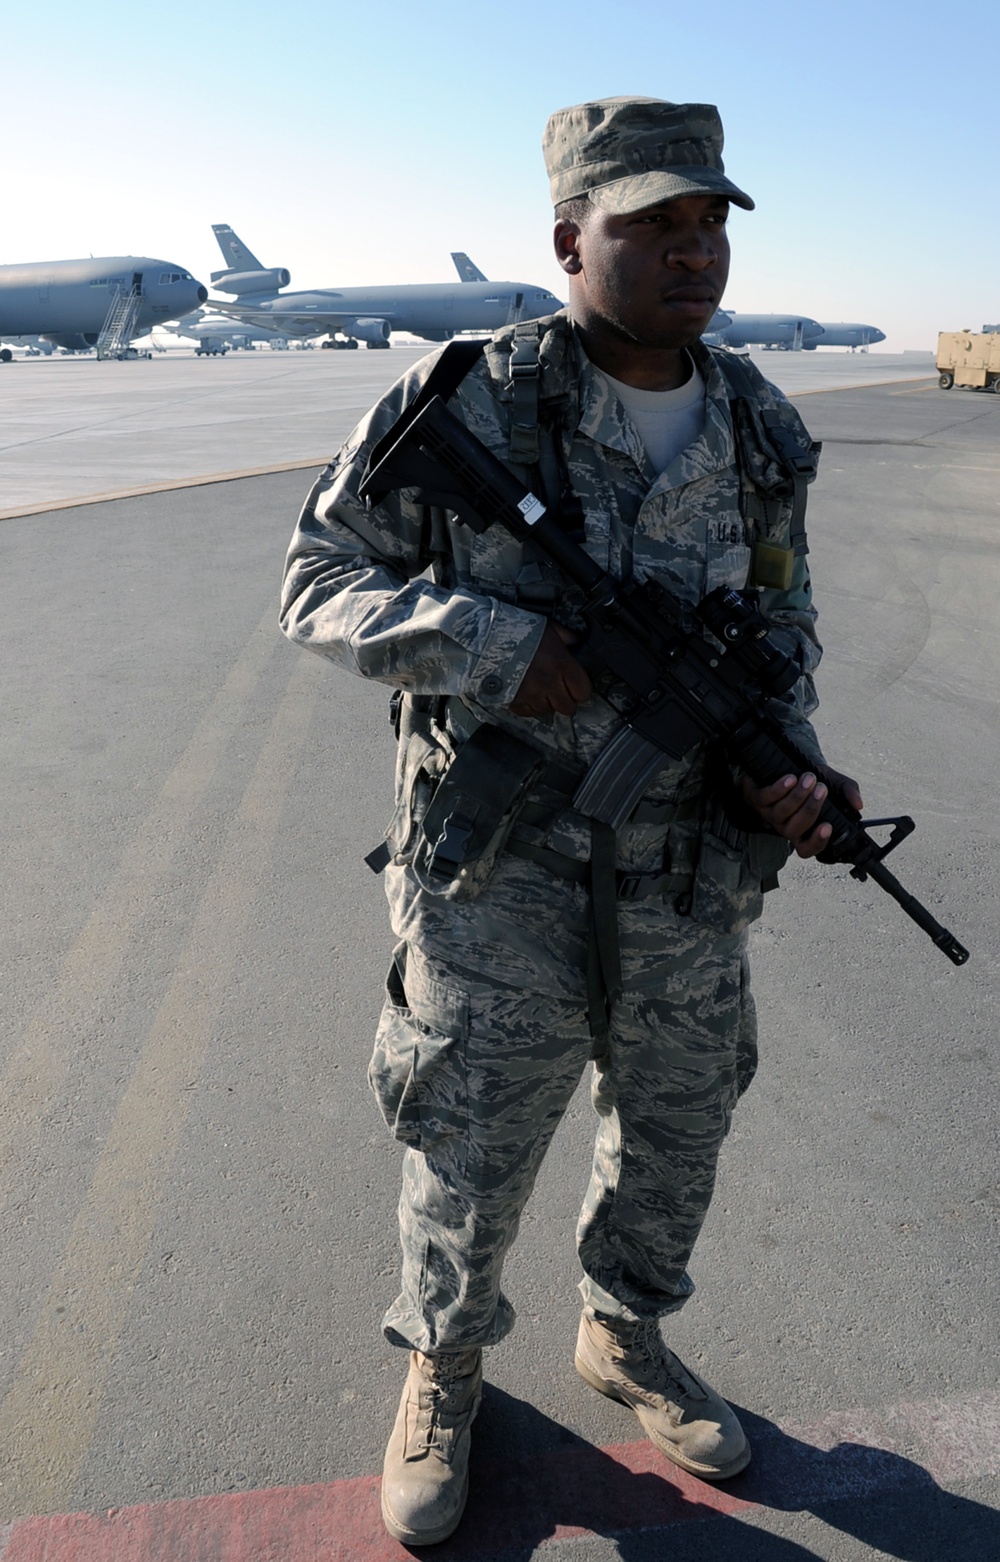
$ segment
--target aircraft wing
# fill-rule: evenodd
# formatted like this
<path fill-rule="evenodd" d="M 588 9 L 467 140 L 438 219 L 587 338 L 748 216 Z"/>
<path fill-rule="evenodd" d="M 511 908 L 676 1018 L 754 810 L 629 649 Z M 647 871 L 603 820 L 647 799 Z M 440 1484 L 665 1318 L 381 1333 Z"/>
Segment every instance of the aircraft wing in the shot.
<path fill-rule="evenodd" d="M 335 312 L 324 309 L 300 311 L 271 308 L 265 309 L 237 301 L 211 299 L 210 303 L 223 314 L 236 320 L 280 331 L 286 334 L 305 337 L 344 329 L 359 321 L 359 311 Z M 394 315 L 380 310 L 379 319 L 387 320 L 391 328 Z"/>

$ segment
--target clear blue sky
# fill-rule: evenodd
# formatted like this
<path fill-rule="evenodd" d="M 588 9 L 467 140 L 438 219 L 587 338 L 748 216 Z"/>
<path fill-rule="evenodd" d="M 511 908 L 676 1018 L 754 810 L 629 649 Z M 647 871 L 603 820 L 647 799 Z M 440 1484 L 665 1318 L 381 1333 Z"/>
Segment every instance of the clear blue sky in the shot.
<path fill-rule="evenodd" d="M 31 8 L 6 1 L 2 25 L 0 262 L 134 252 L 179 262 L 203 279 L 222 264 L 208 225 L 227 220 L 267 264 L 288 266 L 294 287 L 448 279 L 452 249 L 465 249 L 489 276 L 544 283 L 565 296 L 550 250 L 551 213 L 539 145 L 548 112 L 571 103 L 622 92 L 719 104 L 726 125 L 726 168 L 759 203 L 754 214 L 732 214 L 734 264 L 726 303 L 741 310 L 799 310 L 822 320 L 863 320 L 883 327 L 891 350 L 933 346 L 938 331 L 1000 320 L 1000 9 L 995 0 L 735 3 L 699 6 L 649 0 L 513 0 L 486 5 L 467 0 L 244 3 L 55 0 Z"/>

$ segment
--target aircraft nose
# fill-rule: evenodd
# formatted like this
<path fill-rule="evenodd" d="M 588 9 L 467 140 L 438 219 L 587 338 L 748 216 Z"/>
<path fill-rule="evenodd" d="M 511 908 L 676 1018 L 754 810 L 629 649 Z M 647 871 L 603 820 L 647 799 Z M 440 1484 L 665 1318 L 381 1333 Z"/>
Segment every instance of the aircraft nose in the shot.
<path fill-rule="evenodd" d="M 208 295 L 208 290 L 200 283 L 197 288 L 197 298 L 199 304 L 203 304 L 207 301 Z"/>

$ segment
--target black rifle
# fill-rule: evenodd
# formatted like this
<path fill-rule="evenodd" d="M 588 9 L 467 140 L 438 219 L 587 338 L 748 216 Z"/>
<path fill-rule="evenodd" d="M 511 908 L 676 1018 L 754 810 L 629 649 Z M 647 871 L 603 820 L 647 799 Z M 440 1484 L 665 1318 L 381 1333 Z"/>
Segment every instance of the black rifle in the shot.
<path fill-rule="evenodd" d="M 406 427 L 397 440 L 365 474 L 359 491 L 370 507 L 399 487 L 418 491 L 421 502 L 450 509 L 477 534 L 496 523 L 546 554 L 583 593 L 581 612 L 587 626 L 584 650 L 630 690 L 635 705 L 623 714 L 623 728 L 588 770 L 573 800 L 578 811 L 619 828 L 667 757 L 677 761 L 703 740 L 720 742 L 728 758 L 762 788 L 787 775 L 813 771 L 814 763 L 788 737 L 768 708 L 770 699 L 792 689 L 800 670 L 772 639 L 754 593 L 721 588 L 710 593 L 692 611 L 655 580 L 618 584 L 571 538 L 539 500 L 434 397 Z M 893 828 L 884 845 L 869 836 L 858 812 L 840 792 L 830 788 L 816 823 L 832 826 L 830 839 L 818 856 L 823 863 L 850 863 L 853 877 L 876 881 L 957 965 L 970 954 L 885 867 L 882 860 L 915 826 L 906 816 L 868 822 Z"/>

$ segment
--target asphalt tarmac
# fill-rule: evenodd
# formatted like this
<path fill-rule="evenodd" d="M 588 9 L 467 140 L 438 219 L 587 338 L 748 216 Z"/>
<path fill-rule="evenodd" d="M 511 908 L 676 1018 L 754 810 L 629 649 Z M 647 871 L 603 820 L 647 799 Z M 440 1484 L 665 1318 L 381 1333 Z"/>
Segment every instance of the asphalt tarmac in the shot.
<path fill-rule="evenodd" d="M 395 1293 L 398 1155 L 369 1097 L 364 1075 L 390 946 L 379 883 L 363 864 L 390 811 L 392 745 L 384 694 L 285 644 L 275 626 L 281 560 L 309 472 L 282 472 L 4 520 L 0 531 L 5 741 L 0 758 L 5 1003 L 0 1131 L 5 1276 L 0 1311 L 0 1539 L 1 1562 L 371 1562 L 408 1555 L 379 1532 L 375 1483 L 405 1364 L 379 1337 L 378 1318 Z M 635 1419 L 585 1386 L 572 1369 L 578 1298 L 573 1234 L 595 1126 L 583 1084 L 557 1136 L 505 1273 L 519 1328 L 489 1356 L 469 1513 L 443 1560 L 612 1559 L 985 1559 L 1000 1554 L 1000 1396 L 997 1391 L 997 833 L 993 780 L 1000 723 L 1000 398 L 905 382 L 809 395 L 799 405 L 825 450 L 809 513 L 813 566 L 824 644 L 819 725 L 831 761 L 861 779 L 869 817 L 910 812 L 918 829 L 891 859 L 894 871 L 973 952 L 956 970 L 877 888 L 815 864 L 794 866 L 753 937 L 763 1062 L 724 1151 L 717 1195 L 692 1265 L 699 1293 L 669 1328 L 669 1342 L 740 1408 L 757 1452 L 751 1468 L 719 1493 L 681 1476 L 644 1443 Z"/>
<path fill-rule="evenodd" d="M 69 504 L 215 478 L 323 464 L 360 415 L 386 387 L 430 349 L 425 345 L 397 345 L 388 351 L 239 351 L 220 358 L 196 358 L 191 350 L 174 350 L 147 360 L 97 362 L 96 358 L 58 355 L 0 364 L 0 518 Z M 755 361 L 788 393 L 911 378 L 932 372 L 931 354 L 760 352 Z"/>

